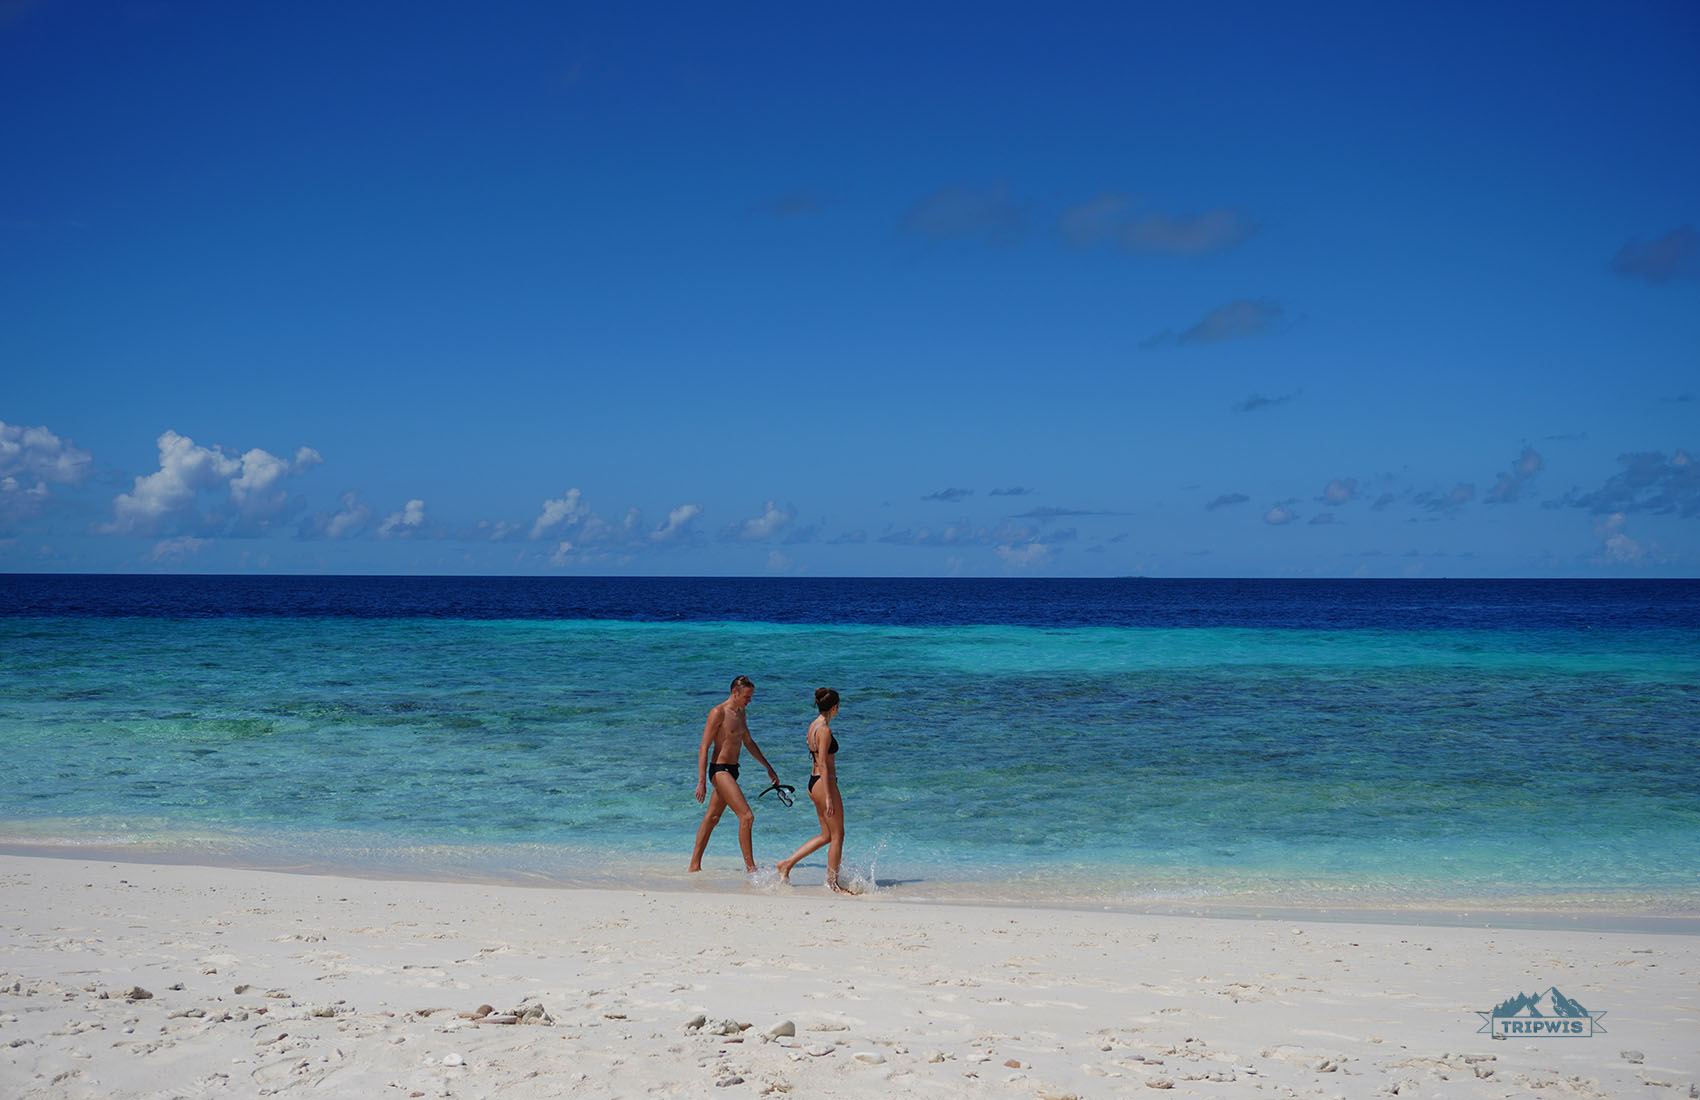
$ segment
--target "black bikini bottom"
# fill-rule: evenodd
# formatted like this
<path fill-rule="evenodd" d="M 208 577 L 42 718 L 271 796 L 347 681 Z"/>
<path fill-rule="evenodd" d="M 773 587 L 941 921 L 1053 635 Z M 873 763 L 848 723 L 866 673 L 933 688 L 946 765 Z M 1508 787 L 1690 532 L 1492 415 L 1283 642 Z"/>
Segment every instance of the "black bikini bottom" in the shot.
<path fill-rule="evenodd" d="M 711 783 L 716 773 L 724 771 L 730 774 L 734 781 L 739 780 L 740 768 L 739 764 L 731 764 L 711 763 L 708 768 L 707 778 Z"/>

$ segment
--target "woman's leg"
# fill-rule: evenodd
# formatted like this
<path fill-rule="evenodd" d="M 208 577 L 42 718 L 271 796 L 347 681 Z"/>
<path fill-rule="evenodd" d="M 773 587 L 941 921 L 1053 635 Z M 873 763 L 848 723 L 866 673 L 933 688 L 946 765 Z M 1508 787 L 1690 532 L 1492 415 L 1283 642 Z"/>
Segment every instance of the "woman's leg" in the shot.
<path fill-rule="evenodd" d="M 828 853 L 827 883 L 835 892 L 848 893 L 839 883 L 839 877 L 845 833 L 843 804 L 841 798 L 835 798 L 834 812 L 829 819 L 823 821 L 823 826 L 827 833 Z"/>
<path fill-rule="evenodd" d="M 830 837 L 828 819 L 824 807 L 825 788 L 823 784 L 816 783 L 809 793 L 811 800 L 814 804 L 821 830 L 820 834 L 804 843 L 787 859 L 780 861 L 777 865 L 781 881 L 788 883 L 790 871 L 804 858 L 823 847 L 828 845 Z"/>

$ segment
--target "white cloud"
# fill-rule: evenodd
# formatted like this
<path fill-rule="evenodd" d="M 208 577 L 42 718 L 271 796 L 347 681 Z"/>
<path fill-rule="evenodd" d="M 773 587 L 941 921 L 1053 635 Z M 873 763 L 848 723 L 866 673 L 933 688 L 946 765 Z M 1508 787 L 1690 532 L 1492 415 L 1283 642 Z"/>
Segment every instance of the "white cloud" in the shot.
<path fill-rule="evenodd" d="M 782 509 L 776 506 L 775 501 L 769 500 L 766 504 L 762 515 L 753 518 L 736 527 L 736 537 L 746 541 L 757 541 L 769 538 L 792 522 L 795 512 L 789 508 Z"/>
<path fill-rule="evenodd" d="M 36 514 L 49 497 L 48 484 L 39 481 L 32 485 L 25 484 L 10 476 L 0 477 L 0 532 L 4 531 L 4 524 L 20 521 Z"/>
<path fill-rule="evenodd" d="M 168 564 L 177 563 L 195 555 L 203 548 L 210 544 L 210 540 L 191 536 L 181 536 L 160 541 L 149 554 L 149 559 L 155 563 Z"/>
<path fill-rule="evenodd" d="M 686 532 L 690 521 L 701 513 L 701 508 L 694 504 L 685 504 L 671 510 L 665 523 L 649 534 L 649 539 L 654 542 L 666 542 L 674 540 Z"/>
<path fill-rule="evenodd" d="M 1623 512 L 1602 517 L 1595 525 L 1594 533 L 1601 541 L 1600 549 L 1595 559 L 1596 563 L 1609 566 L 1633 566 L 1665 564 L 1667 560 L 1657 545 L 1647 546 L 1627 533 L 1626 529 L 1627 517 Z"/>
<path fill-rule="evenodd" d="M 132 490 L 113 499 L 114 520 L 95 529 L 102 534 L 145 534 L 171 524 L 217 525 L 230 518 L 229 514 L 198 518 L 193 515 L 199 493 L 224 486 L 228 490 L 228 505 L 243 522 L 260 526 L 292 509 L 292 502 L 280 482 L 323 461 L 314 449 L 302 446 L 289 461 L 255 448 L 239 456 L 219 447 L 205 447 L 170 429 L 157 438 L 160 470 L 135 478 Z"/>
<path fill-rule="evenodd" d="M 544 500 L 542 513 L 532 526 L 529 537 L 533 539 L 541 538 L 553 529 L 564 524 L 569 527 L 581 523 L 590 513 L 590 509 L 582 503 L 582 494 L 578 488 L 570 488 L 560 499 Z"/>
<path fill-rule="evenodd" d="M 1029 568 L 1041 565 L 1049 559 L 1052 547 L 1042 542 L 1031 542 L 1024 546 L 1006 545 L 997 545 L 994 550 L 1007 567 L 1016 569 Z"/>
<path fill-rule="evenodd" d="M 1625 534 L 1620 532 L 1607 537 L 1603 547 L 1603 555 L 1606 561 L 1615 564 L 1639 564 L 1645 559 L 1645 552 L 1639 543 Z"/>
<path fill-rule="evenodd" d="M 1268 525 L 1280 526 L 1289 524 L 1297 518 L 1296 513 L 1283 506 L 1277 505 L 1268 510 L 1263 518 Z"/>
<path fill-rule="evenodd" d="M 1337 506 L 1347 503 L 1355 497 L 1358 484 L 1356 478 L 1332 479 L 1325 488 L 1321 499 L 1326 503 Z"/>
<path fill-rule="evenodd" d="M 277 515 L 287 508 L 289 498 L 287 492 L 280 484 L 284 478 L 321 464 L 323 460 L 317 451 L 308 447 L 300 447 L 292 460 L 285 460 L 259 449 L 251 449 L 241 456 L 241 473 L 230 482 L 231 500 L 246 517 L 267 518 Z"/>
<path fill-rule="evenodd" d="M 403 509 L 388 516 L 379 527 L 378 534 L 379 538 L 405 537 L 418 533 L 423 527 L 425 520 L 425 505 L 422 500 L 412 499 L 407 502 Z"/>
<path fill-rule="evenodd" d="M 240 474 L 242 469 L 241 461 L 217 449 L 199 446 L 186 437 L 168 429 L 157 440 L 161 468 L 154 473 L 135 477 L 133 491 L 118 495 L 113 502 L 114 521 L 99 528 L 102 533 L 121 534 L 143 533 L 155 529 L 166 520 L 184 515 L 193 509 L 199 491 L 215 487 Z"/>
<path fill-rule="evenodd" d="M 373 517 L 372 509 L 353 492 L 347 492 L 341 498 L 342 508 L 326 520 L 322 533 L 329 539 L 341 539 L 359 534 L 369 525 Z"/>
<path fill-rule="evenodd" d="M 77 485 L 86 479 L 92 468 L 92 455 L 58 436 L 44 426 L 25 427 L 0 421 L 0 486 L 0 509 L 11 493 L 27 494 L 34 499 L 46 498 L 50 483 Z"/>

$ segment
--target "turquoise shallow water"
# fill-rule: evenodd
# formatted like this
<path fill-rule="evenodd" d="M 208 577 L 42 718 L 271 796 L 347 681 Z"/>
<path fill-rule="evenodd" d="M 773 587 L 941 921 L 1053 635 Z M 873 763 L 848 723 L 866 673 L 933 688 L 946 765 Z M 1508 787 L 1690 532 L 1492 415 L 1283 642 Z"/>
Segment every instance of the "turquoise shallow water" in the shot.
<path fill-rule="evenodd" d="M 691 795 L 702 719 L 737 672 L 757 680 L 751 728 L 785 781 L 804 786 L 810 694 L 825 683 L 845 696 L 838 731 L 852 869 L 894 898 L 962 897 L 1135 905 L 1175 903 L 1364 907 L 1459 906 L 1700 914 L 1700 646 L 1693 629 L 1326 629 L 311 617 L 39 617 L 0 618 L 0 844 L 96 850 L 117 847 L 173 858 L 552 882 L 678 881 L 700 812 Z M 769 863 L 815 832 L 807 801 L 785 810 L 758 801 L 757 857 Z M 742 878 L 730 816 L 712 842 L 705 878 Z M 751 761 L 743 774 L 749 795 L 765 784 Z M 797 878 L 820 878 L 819 856 Z"/>

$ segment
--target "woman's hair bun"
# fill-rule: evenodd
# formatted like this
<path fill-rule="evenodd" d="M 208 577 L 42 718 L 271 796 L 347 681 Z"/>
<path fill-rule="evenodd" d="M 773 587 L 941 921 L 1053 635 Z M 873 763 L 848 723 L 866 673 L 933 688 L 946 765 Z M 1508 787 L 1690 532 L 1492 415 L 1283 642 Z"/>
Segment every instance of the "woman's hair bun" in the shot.
<path fill-rule="evenodd" d="M 839 695 L 835 690 L 821 686 L 815 692 L 815 701 L 819 710 L 824 713 L 839 703 Z"/>

